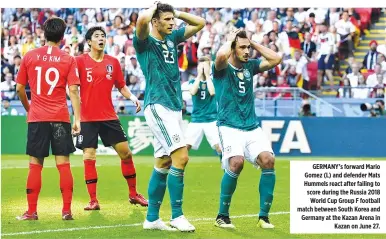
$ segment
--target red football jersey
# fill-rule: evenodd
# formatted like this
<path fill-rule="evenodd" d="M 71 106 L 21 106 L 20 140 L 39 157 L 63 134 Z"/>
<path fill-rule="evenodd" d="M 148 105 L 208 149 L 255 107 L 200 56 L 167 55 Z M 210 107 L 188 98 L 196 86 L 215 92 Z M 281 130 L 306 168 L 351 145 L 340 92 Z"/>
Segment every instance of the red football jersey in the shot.
<path fill-rule="evenodd" d="M 117 120 L 118 118 L 112 102 L 112 91 L 114 84 L 116 88 L 120 89 L 125 86 L 125 82 L 120 65 L 117 59 L 108 55 L 104 55 L 103 61 L 98 62 L 93 59 L 88 54 L 84 54 L 75 58 L 78 65 L 81 84 L 80 88 L 81 104 L 81 122 L 98 121 Z"/>
<path fill-rule="evenodd" d="M 69 55 L 57 47 L 48 46 L 44 46 L 37 49 L 32 50 L 27 53 L 22 60 L 20 68 L 17 77 L 17 83 L 24 85 L 29 84 L 31 92 L 31 98 L 30 109 L 28 113 L 28 122 L 45 122 L 49 121 L 58 122 L 70 122 L 69 111 L 67 104 L 66 93 L 66 86 L 76 85 L 80 85 L 79 75 L 75 58 Z"/>

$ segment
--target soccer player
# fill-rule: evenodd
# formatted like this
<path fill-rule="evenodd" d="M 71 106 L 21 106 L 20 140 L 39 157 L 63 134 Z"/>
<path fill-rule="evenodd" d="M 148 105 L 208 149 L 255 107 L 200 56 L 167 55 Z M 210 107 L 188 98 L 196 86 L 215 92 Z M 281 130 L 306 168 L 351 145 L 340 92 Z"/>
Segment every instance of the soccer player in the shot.
<path fill-rule="evenodd" d="M 220 142 L 223 154 L 222 159 L 222 165 L 225 171 L 221 183 L 220 206 L 219 212 L 215 222 L 216 226 L 224 228 L 235 228 L 229 217 L 229 209 L 232 196 L 236 188 L 238 177 L 243 168 L 244 160 L 246 160 L 257 167 L 261 167 L 262 171 L 259 188 L 260 198 L 260 210 L 258 223 L 257 225 L 262 228 L 275 228 L 269 221 L 268 214 L 272 204 L 275 181 L 274 160 L 274 154 L 270 142 L 259 126 L 255 112 L 253 85 L 253 75 L 270 69 L 281 63 L 282 59 L 280 55 L 266 47 L 252 41 L 248 38 L 245 31 L 235 30 L 230 33 L 226 42 L 219 50 L 213 68 L 213 77 L 215 82 L 217 94 L 219 93 L 217 126 L 219 127 Z M 249 59 L 251 48 L 261 53 L 264 59 Z M 220 91 L 217 91 L 218 84 Z"/>
<path fill-rule="evenodd" d="M 83 210 L 100 210 L 100 206 L 97 197 L 97 183 L 98 179 L 96 167 L 96 150 L 98 146 L 98 134 L 105 146 L 112 146 L 118 154 L 121 160 L 121 168 L 123 176 L 127 182 L 129 190 L 129 202 L 132 204 L 138 204 L 142 206 L 147 206 L 148 202 L 136 189 L 136 172 L 132 157 L 132 153 L 129 147 L 127 137 L 124 132 L 113 105 L 111 94 L 114 85 L 124 97 L 131 100 L 136 106 L 136 112 L 141 111 L 141 105 L 135 95 L 131 93 L 125 83 L 119 61 L 114 57 L 104 54 L 104 50 L 106 42 L 106 33 L 104 28 L 96 26 L 89 29 L 84 37 L 90 47 L 90 52 L 76 57 L 79 69 L 80 81 L 81 107 L 81 124 L 82 130 L 77 139 L 76 147 L 83 150 L 84 168 L 85 181 L 90 198 L 90 202 Z"/>
<path fill-rule="evenodd" d="M 189 223 L 183 214 L 182 209 L 184 182 L 184 170 L 188 160 L 188 152 L 182 132 L 182 97 L 180 77 L 177 56 L 177 45 L 194 35 L 204 27 L 205 22 L 203 18 L 175 10 L 170 5 L 157 2 L 151 7 L 141 12 L 137 22 L 133 42 L 137 56 L 146 80 L 146 90 L 144 102 L 144 114 L 147 122 L 154 136 L 154 148 L 155 166 L 149 182 L 148 192 L 149 196 L 149 205 L 146 219 L 143 225 L 143 229 L 194 231 L 195 227 Z M 159 211 L 166 189 L 168 185 L 172 211 L 172 217 L 170 223 L 171 227 L 167 226 L 159 217 Z M 175 17 L 185 21 L 188 25 L 175 31 Z M 150 21 L 152 26 L 150 32 Z"/>
<path fill-rule="evenodd" d="M 215 149 L 218 154 L 221 155 L 221 150 L 219 146 L 219 138 L 216 124 L 217 116 L 217 105 L 215 97 L 215 89 L 210 74 L 210 59 L 207 57 L 200 57 L 197 69 L 198 76 L 194 79 L 189 81 L 190 88 L 190 92 L 192 96 L 193 108 L 191 122 L 188 126 L 186 134 L 187 147 L 188 151 L 192 148 L 197 151 L 202 141 L 204 134 L 212 148 Z"/>
<path fill-rule="evenodd" d="M 43 25 L 45 37 L 47 41 L 46 45 L 28 52 L 23 58 L 17 78 L 17 93 L 28 115 L 28 136 L 26 153 L 30 156 L 29 171 L 26 189 L 28 205 L 28 210 L 21 216 L 17 217 L 18 220 L 38 220 L 37 209 L 37 202 L 41 187 L 42 178 L 41 174 L 45 157 L 49 157 L 49 148 L 51 144 L 52 153 L 55 157 L 56 163 L 60 176 L 60 188 L 63 200 L 62 217 L 63 220 L 73 220 L 71 212 L 71 206 L 73 190 L 73 179 L 69 159 L 69 154 L 74 152 L 75 148 L 72 139 L 72 134 L 79 134 L 80 128 L 80 104 L 78 87 L 79 83 L 78 71 L 76 61 L 73 57 L 67 54 L 59 49 L 60 42 L 63 38 L 66 27 L 65 22 L 59 18 L 50 18 Z M 69 93 L 74 113 L 74 122 L 71 130 L 69 110 L 67 105 L 66 94 L 66 86 L 69 85 Z M 28 100 L 25 88 L 29 82 L 31 93 L 31 104 Z"/>

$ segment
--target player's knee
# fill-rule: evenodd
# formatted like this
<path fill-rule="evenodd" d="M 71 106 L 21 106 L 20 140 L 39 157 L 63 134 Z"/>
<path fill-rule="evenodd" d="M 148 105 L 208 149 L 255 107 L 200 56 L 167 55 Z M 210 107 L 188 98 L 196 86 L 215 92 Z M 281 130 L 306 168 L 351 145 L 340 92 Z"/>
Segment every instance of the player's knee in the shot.
<path fill-rule="evenodd" d="M 180 156 L 178 161 L 177 164 L 179 164 L 180 167 L 185 168 L 185 167 L 187 164 L 189 160 L 188 154 L 184 154 Z"/>
<path fill-rule="evenodd" d="M 241 156 L 236 156 L 229 159 L 229 170 L 233 172 L 238 174 L 243 170 L 244 162 L 244 158 Z"/>
<path fill-rule="evenodd" d="M 123 160 L 132 160 L 132 152 L 130 150 L 126 150 L 124 151 L 119 153 L 119 155 L 122 161 Z"/>
<path fill-rule="evenodd" d="M 96 160 L 96 150 L 92 148 L 87 148 L 82 151 L 84 151 L 83 154 L 83 159 L 86 160 Z"/>
<path fill-rule="evenodd" d="M 258 164 L 259 164 L 261 168 L 266 169 L 274 169 L 275 159 L 272 153 L 268 152 L 262 152 L 258 157 Z"/>

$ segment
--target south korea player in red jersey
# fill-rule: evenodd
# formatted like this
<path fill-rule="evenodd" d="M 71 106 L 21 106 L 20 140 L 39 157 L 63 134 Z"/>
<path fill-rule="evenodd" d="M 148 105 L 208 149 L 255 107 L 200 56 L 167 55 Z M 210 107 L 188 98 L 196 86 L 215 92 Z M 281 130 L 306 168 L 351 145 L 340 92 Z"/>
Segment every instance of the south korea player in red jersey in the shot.
<path fill-rule="evenodd" d="M 130 91 L 126 85 L 124 80 L 119 61 L 114 57 L 104 54 L 104 49 L 106 42 L 106 31 L 101 27 L 92 27 L 87 32 L 85 38 L 91 50 L 88 54 L 84 54 L 75 58 L 78 64 L 81 84 L 80 90 L 81 98 L 81 124 L 82 130 L 77 139 L 76 147 L 83 150 L 84 168 L 85 181 L 90 198 L 90 202 L 83 210 L 99 210 L 100 208 L 97 196 L 97 185 L 98 177 L 96 167 L 96 150 L 98 146 L 98 134 L 105 146 L 112 146 L 118 154 L 121 160 L 121 168 L 123 176 L 126 180 L 129 188 L 129 202 L 132 204 L 138 204 L 142 206 L 148 206 L 148 201 L 140 194 L 136 191 L 136 172 L 132 157 L 132 153 L 129 147 L 127 137 L 121 125 L 113 106 L 111 94 L 114 85 L 124 97 L 131 100 L 136 106 L 136 113 L 141 110 L 140 102 Z"/>
<path fill-rule="evenodd" d="M 28 115 L 28 136 L 26 153 L 30 156 L 29 171 L 26 188 L 28 206 L 28 210 L 22 215 L 16 218 L 19 220 L 38 220 L 37 203 L 42 184 L 42 171 L 44 158 L 49 156 L 49 148 L 51 144 L 52 154 L 55 155 L 56 165 L 60 175 L 60 188 L 63 200 L 62 217 L 63 220 L 72 220 L 71 206 L 73 190 L 73 179 L 69 159 L 69 154 L 74 152 L 75 148 L 72 139 L 72 134 L 79 134 L 80 130 L 80 104 L 78 86 L 80 82 L 75 58 L 60 50 L 59 46 L 60 42 L 63 38 L 66 27 L 65 22 L 59 18 L 50 18 L 44 24 L 44 34 L 47 41 L 46 45 L 37 49 L 29 51 L 23 58 L 17 78 L 17 93 Z M 69 110 L 67 105 L 66 94 L 66 86 L 69 85 L 69 95 L 71 100 L 74 113 L 74 122 L 71 130 Z M 31 102 L 29 102 L 26 93 L 25 88 L 28 83 L 31 90 Z"/>

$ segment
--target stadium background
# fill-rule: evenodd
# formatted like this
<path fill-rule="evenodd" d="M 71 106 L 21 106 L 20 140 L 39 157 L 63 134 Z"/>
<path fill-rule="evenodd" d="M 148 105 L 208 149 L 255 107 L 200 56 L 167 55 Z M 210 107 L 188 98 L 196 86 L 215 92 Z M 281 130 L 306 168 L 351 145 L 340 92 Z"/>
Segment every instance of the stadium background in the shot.
<path fill-rule="evenodd" d="M 202 230 L 186 238 L 230 238 L 289 238 L 289 160 L 312 160 L 323 155 L 324 160 L 344 159 L 353 160 L 386 157 L 383 143 L 386 132 L 384 111 L 379 111 L 380 117 L 369 118 L 370 111 L 360 111 L 360 104 L 366 102 L 374 104 L 376 99 L 384 99 L 386 76 L 386 16 L 383 8 L 303 8 L 254 8 L 242 9 L 220 8 L 185 8 L 181 10 L 203 16 L 207 21 L 207 25 L 199 34 L 179 46 L 179 62 L 186 105 L 184 113 L 188 124 L 191 104 L 186 82 L 195 75 L 195 67 L 200 56 L 207 54 L 213 57 L 232 27 L 245 28 L 252 39 L 283 53 L 285 59 L 279 68 L 254 76 L 256 99 L 256 114 L 265 116 L 261 119 L 261 126 L 269 135 L 278 158 L 277 169 L 278 180 L 275 193 L 277 199 L 273 208 L 272 218 L 279 227 L 273 232 L 260 232 L 256 236 L 253 218 L 257 212 L 257 180 L 251 183 L 250 178 L 260 178 L 252 167 L 245 167 L 235 196 L 232 214 L 236 216 L 235 223 L 243 232 L 229 233 L 213 230 L 212 221 L 216 211 L 198 210 L 196 208 L 217 208 L 217 200 L 221 175 L 217 158 L 205 141 L 198 151 L 191 151 L 193 156 L 187 171 L 186 184 L 191 190 L 186 192 L 185 211 Z M 2 144 L 2 232 L 4 236 L 18 238 L 55 238 L 64 234 L 70 238 L 127 237 L 153 237 L 180 237 L 165 233 L 149 234 L 142 231 L 140 225 L 145 211 L 122 204 L 126 199 L 126 190 L 118 172 L 118 162 L 111 149 L 99 146 L 98 151 L 98 159 L 98 172 L 101 176 L 100 188 L 103 211 L 99 214 L 84 214 L 81 207 L 88 201 L 82 177 L 81 151 L 71 158 L 76 184 L 74 200 L 75 223 L 68 225 L 60 223 L 54 210 L 61 203 L 57 189 L 57 174 L 52 158 L 46 160 L 43 176 L 50 181 L 44 180 L 39 209 L 43 224 L 20 225 L 13 218 L 24 209 L 25 201 L 24 189 L 27 160 L 25 155 L 26 129 L 25 112 L 15 94 L 15 80 L 20 62 L 27 51 L 43 45 L 45 40 L 40 26 L 49 16 L 56 15 L 65 19 L 68 25 L 61 48 L 73 55 L 88 53 L 88 47 L 84 40 L 85 31 L 91 26 L 98 25 L 106 27 L 108 34 L 106 53 L 117 57 L 120 61 L 127 84 L 139 98 L 143 97 L 145 82 L 132 45 L 134 26 L 139 9 L 125 8 L 68 8 L 20 9 L 2 8 L 1 35 L 1 48 Z M 330 26 L 336 26 L 343 10 L 347 10 L 354 30 L 353 37 L 354 52 L 349 52 L 348 41 L 340 39 L 334 28 L 329 28 L 335 37 L 336 45 L 333 87 L 329 85 L 328 78 L 324 76 L 322 89 L 316 89 L 317 69 L 317 54 L 310 52 L 311 61 L 303 66 L 294 61 L 296 49 L 304 50 L 305 33 L 309 32 L 318 52 L 318 23 L 325 22 Z M 151 135 L 141 114 L 134 116 L 132 103 L 122 99 L 116 91 L 112 91 L 114 104 L 129 138 L 130 146 L 136 154 L 139 187 L 145 192 L 152 165 Z M 164 201 L 161 214 L 166 218 L 169 214 L 168 200 Z M 349 75 L 355 62 L 359 63 L 360 74 Z M 290 238 L 324 238 L 317 235 L 297 235 Z M 305 104 L 311 104 L 311 114 L 305 114 L 302 110 Z M 377 44 L 375 53 L 369 49 L 371 44 Z M 305 78 L 303 72 L 308 74 L 308 84 L 304 84 Z M 357 238 L 383 238 L 375 236 L 361 236 Z M 253 57 L 260 57 L 256 52 L 252 52 Z M 353 237 L 341 234 L 340 238 Z M 181 22 L 177 21 L 177 27 L 182 27 Z M 289 156 L 308 156 L 299 158 Z M 288 22 L 292 18 L 292 27 Z M 208 189 L 202 190 L 204 184 Z"/>

